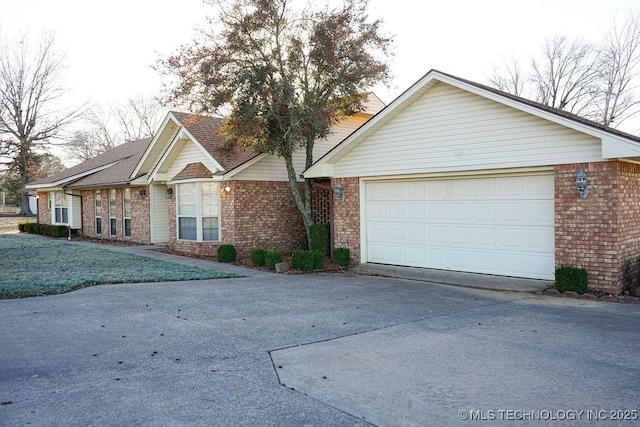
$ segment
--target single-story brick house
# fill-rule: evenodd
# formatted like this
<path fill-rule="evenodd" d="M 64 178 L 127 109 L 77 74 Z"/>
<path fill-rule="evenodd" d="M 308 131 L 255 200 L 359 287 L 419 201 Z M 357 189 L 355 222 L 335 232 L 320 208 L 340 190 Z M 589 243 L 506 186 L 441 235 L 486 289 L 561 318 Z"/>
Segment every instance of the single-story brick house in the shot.
<path fill-rule="evenodd" d="M 129 241 L 146 244 L 166 244 L 176 251 L 196 255 L 213 255 L 220 244 L 233 243 L 241 256 L 248 256 L 251 250 L 258 247 L 287 253 L 306 246 L 306 236 L 301 217 L 292 198 L 284 160 L 274 155 L 249 151 L 234 154 L 227 149 L 224 138 L 218 134 L 223 119 L 176 112 L 169 112 L 153 138 L 126 143 L 56 175 L 27 185 L 26 190 L 37 192 L 39 199 L 38 221 L 42 223 L 67 225 L 88 237 Z M 372 93 L 365 105 L 365 111 L 337 122 L 330 137 L 314 142 L 314 158 L 320 157 L 378 112 L 385 105 Z M 316 221 L 329 222 L 328 207 L 331 196 L 329 186 L 314 188 Z M 294 160 L 298 171 L 304 171 L 304 151 L 299 151 Z"/>
<path fill-rule="evenodd" d="M 344 191 L 344 202 L 335 202 L 333 223 L 334 240 L 350 248 L 355 262 L 410 266 L 540 279 L 553 279 L 556 266 L 567 265 L 584 267 L 589 272 L 590 288 L 616 294 L 638 286 L 640 251 L 640 138 L 583 119 L 573 115 L 460 78 L 432 70 L 374 117 L 329 152 L 304 173 L 306 178 L 331 179 L 332 188 L 339 184 Z"/>

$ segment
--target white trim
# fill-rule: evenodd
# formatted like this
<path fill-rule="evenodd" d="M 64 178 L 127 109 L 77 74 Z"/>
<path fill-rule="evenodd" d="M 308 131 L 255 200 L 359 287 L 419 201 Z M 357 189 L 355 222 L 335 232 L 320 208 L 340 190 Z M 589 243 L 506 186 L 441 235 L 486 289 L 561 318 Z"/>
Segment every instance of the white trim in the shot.
<path fill-rule="evenodd" d="M 175 202 L 176 240 L 182 242 L 211 243 L 218 243 L 222 242 L 222 207 L 220 193 L 220 186 L 218 186 L 218 190 L 214 192 L 217 201 L 218 211 L 217 220 L 218 240 L 204 240 L 203 235 L 202 218 L 211 218 L 211 216 L 203 216 L 202 211 L 202 187 L 201 183 L 219 183 L 215 181 L 199 179 L 201 180 L 176 183 L 174 192 Z M 180 184 L 187 184 L 191 183 L 195 184 L 196 198 L 195 203 L 196 217 L 196 239 L 180 239 L 180 231 L 179 220 L 181 216 L 179 213 Z M 193 216 L 181 215 L 188 218 L 193 218 Z"/>
<path fill-rule="evenodd" d="M 543 119 L 597 138 L 601 140 L 603 161 L 610 159 L 622 157 L 640 157 L 640 144 L 630 139 L 582 123 L 506 97 L 452 77 L 443 74 L 433 69 L 425 75 L 378 114 L 371 119 L 360 128 L 351 134 L 303 173 L 306 178 L 334 177 L 334 173 L 327 175 L 328 172 L 334 172 L 329 168 L 324 168 L 325 164 L 332 164 L 343 156 L 398 114 L 415 99 L 423 95 L 434 85 L 440 82 L 444 83 Z"/>
<path fill-rule="evenodd" d="M 269 153 L 262 153 L 256 155 L 256 156 L 230 171 L 222 175 L 222 180 L 229 180 L 237 174 L 242 172 L 256 163 L 270 155 Z"/>
<path fill-rule="evenodd" d="M 367 188 L 365 180 L 359 179 L 359 199 L 360 207 L 359 205 L 360 225 L 360 263 L 363 264 L 367 262 L 368 255 L 367 250 L 367 233 L 368 231 L 366 225 L 366 203 L 365 203 L 367 194 L 366 189 Z"/>
<path fill-rule="evenodd" d="M 220 182 L 224 181 L 223 176 L 217 175 L 215 176 L 210 177 L 212 178 L 189 178 L 172 181 L 168 181 L 167 184 L 179 184 L 197 182 Z"/>
<path fill-rule="evenodd" d="M 52 183 L 44 184 L 29 184 L 24 187 L 26 189 L 30 189 L 38 191 L 49 191 L 56 187 L 61 187 L 65 184 L 85 177 L 92 174 L 99 172 L 112 166 L 126 159 L 121 159 L 116 161 L 115 161 L 90 170 L 82 172 L 67 178 L 61 179 Z"/>
<path fill-rule="evenodd" d="M 151 153 L 153 148 L 156 144 L 162 133 L 162 132 L 167 125 L 169 120 L 172 120 L 179 130 L 180 126 L 179 122 L 171 112 L 168 112 L 166 116 L 152 140 L 145 151 L 143 155 L 130 176 L 130 179 L 134 179 L 138 174 L 143 165 Z"/>
<path fill-rule="evenodd" d="M 492 177 L 528 175 L 540 175 L 547 174 L 554 171 L 554 167 L 545 166 L 543 167 L 534 167 L 518 168 L 498 169 L 466 170 L 411 174 L 388 175 L 361 177 L 360 181 L 374 182 L 385 181 L 416 181 L 449 179 L 466 179 L 472 177 L 477 177 L 488 178 Z"/>

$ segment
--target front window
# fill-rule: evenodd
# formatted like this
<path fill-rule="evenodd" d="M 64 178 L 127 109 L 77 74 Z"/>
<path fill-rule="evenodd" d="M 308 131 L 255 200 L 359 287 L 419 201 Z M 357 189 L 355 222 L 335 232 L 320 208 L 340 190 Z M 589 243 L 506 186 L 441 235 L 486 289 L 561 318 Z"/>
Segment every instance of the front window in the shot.
<path fill-rule="evenodd" d="M 102 234 L 102 199 L 100 190 L 96 190 L 94 195 L 95 207 L 95 234 L 100 235 Z"/>
<path fill-rule="evenodd" d="M 66 195 L 62 192 L 54 192 L 53 202 L 54 218 L 54 223 L 59 224 L 63 224 L 68 225 L 68 208 L 67 199 Z"/>
<path fill-rule="evenodd" d="M 178 238 L 183 240 L 206 241 L 219 241 L 219 184 L 212 182 L 196 182 L 192 183 L 177 184 L 177 205 L 178 227 Z"/>
<path fill-rule="evenodd" d="M 131 205 L 131 188 L 125 188 L 123 192 L 123 200 L 124 234 L 125 237 L 131 237 L 131 216 L 132 212 Z"/>
<path fill-rule="evenodd" d="M 116 216 L 117 208 L 116 189 L 109 189 L 109 208 L 110 230 L 110 236 L 114 237 L 117 236 L 117 221 Z"/>

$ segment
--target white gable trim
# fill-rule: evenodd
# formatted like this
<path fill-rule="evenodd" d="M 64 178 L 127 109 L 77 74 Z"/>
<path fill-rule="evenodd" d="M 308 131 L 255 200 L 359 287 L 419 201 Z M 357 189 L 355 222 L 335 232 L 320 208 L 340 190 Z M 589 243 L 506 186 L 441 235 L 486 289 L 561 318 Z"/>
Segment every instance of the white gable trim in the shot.
<path fill-rule="evenodd" d="M 164 129 L 168 124 L 170 120 L 175 124 L 179 126 L 179 122 L 171 112 L 169 112 L 158 129 L 151 142 L 130 176 L 130 179 L 133 179 L 139 175 L 143 164 L 145 163 L 153 150 L 152 150 L 157 143 L 162 134 Z"/>
<path fill-rule="evenodd" d="M 402 112 L 408 106 L 414 101 L 425 94 L 436 84 L 441 82 L 507 106 L 599 139 L 602 141 L 602 160 L 629 157 L 640 157 L 640 144 L 632 140 L 587 125 L 517 101 L 432 70 L 403 93 L 379 113 L 335 147 L 302 174 L 307 178 L 333 176 L 333 165 L 369 136 Z"/>
<path fill-rule="evenodd" d="M 46 184 L 30 184 L 25 186 L 25 189 L 30 190 L 46 189 L 48 190 L 53 189 L 59 187 L 63 187 L 64 185 L 80 179 L 106 169 L 126 159 L 121 159 L 84 172 L 50 183 Z"/>
<path fill-rule="evenodd" d="M 215 167 L 216 171 L 212 171 L 212 173 L 224 170 L 222 167 L 193 136 L 192 134 L 183 127 L 181 127 L 179 131 L 173 137 L 169 145 L 160 158 L 149 175 L 147 179 L 149 183 L 153 181 L 167 181 L 168 177 L 164 174 L 158 172 L 165 164 L 169 156 L 176 147 L 179 142 L 185 140 L 194 144 L 203 154 L 206 159 Z"/>

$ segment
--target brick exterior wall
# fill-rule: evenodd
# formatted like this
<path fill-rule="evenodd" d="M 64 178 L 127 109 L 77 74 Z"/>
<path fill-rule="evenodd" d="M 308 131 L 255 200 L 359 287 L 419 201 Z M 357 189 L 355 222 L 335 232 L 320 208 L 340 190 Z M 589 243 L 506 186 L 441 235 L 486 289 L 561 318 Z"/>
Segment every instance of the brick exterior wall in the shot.
<path fill-rule="evenodd" d="M 116 240 L 129 241 L 137 243 L 146 244 L 150 244 L 150 216 L 149 189 L 146 187 L 131 187 L 131 237 L 124 237 L 124 230 L 123 193 L 123 188 L 116 188 L 116 236 L 111 236 L 109 227 L 110 223 L 109 212 L 109 189 L 101 189 L 102 211 L 102 232 L 99 236 L 95 231 L 95 190 L 85 190 L 81 192 L 82 200 L 82 214 L 83 222 L 82 231 L 85 236 L 98 239 L 109 240 Z M 146 190 L 146 197 L 143 199 L 139 199 L 139 191 Z"/>
<path fill-rule="evenodd" d="M 589 272 L 589 285 L 591 289 L 619 295 L 625 290 L 632 290 L 638 286 L 640 251 L 640 165 L 620 162 L 597 162 L 599 163 L 560 165 L 555 167 L 555 228 L 556 266 L 569 265 L 584 267 Z M 575 185 L 576 174 L 581 168 L 587 173 L 589 194 L 586 199 L 580 198 Z"/>
<path fill-rule="evenodd" d="M 330 203 L 333 191 L 315 186 L 312 188 L 312 201 L 314 222 L 317 224 L 325 224 L 331 222 Z M 330 182 L 322 183 L 323 184 L 329 186 Z"/>
<path fill-rule="evenodd" d="M 49 204 L 49 192 L 38 192 L 37 209 L 38 209 L 37 216 L 37 222 L 43 224 L 51 224 L 51 212 Z"/>
<path fill-rule="evenodd" d="M 340 202 L 333 194 L 334 200 L 334 247 L 349 247 L 352 261 L 351 263 L 360 264 L 361 260 L 360 243 L 360 205 L 359 182 L 359 178 L 341 178 L 332 180 L 331 185 L 332 189 L 336 184 L 340 183 L 345 191 L 345 202 Z"/>
<path fill-rule="evenodd" d="M 286 254 L 307 246 L 306 236 L 302 219 L 293 199 L 288 182 L 238 181 L 229 182 L 232 191 L 221 194 L 221 242 L 196 242 L 177 239 L 175 197 L 169 201 L 169 245 L 171 249 L 188 254 L 208 256 L 216 256 L 219 244 L 233 244 L 236 248 L 239 258 L 249 257 L 252 249 L 263 248 L 272 251 L 279 251 Z"/>

